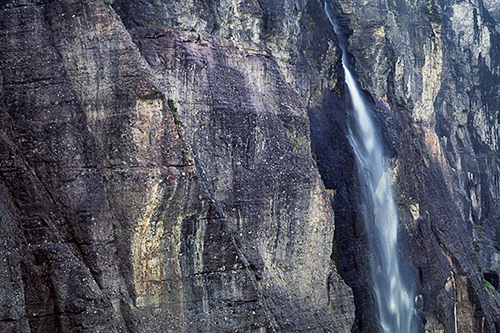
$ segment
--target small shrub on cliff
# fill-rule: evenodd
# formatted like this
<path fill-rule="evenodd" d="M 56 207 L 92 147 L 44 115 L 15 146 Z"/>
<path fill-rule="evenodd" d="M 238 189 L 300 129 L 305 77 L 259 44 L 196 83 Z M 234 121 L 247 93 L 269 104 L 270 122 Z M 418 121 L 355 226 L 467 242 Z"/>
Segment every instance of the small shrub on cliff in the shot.
<path fill-rule="evenodd" d="M 334 236 L 332 246 L 332 252 L 330 256 L 330 259 L 334 261 L 335 265 L 338 266 L 338 249 L 337 242 L 338 238 L 336 233 L 334 233 Z"/>
<path fill-rule="evenodd" d="M 171 112 L 174 116 L 177 116 L 178 112 L 178 110 L 176 106 L 175 107 L 175 103 L 172 99 L 168 99 L 167 102 L 167 104 Z"/>
<path fill-rule="evenodd" d="M 489 282 L 485 280 L 483 280 L 483 285 L 489 289 L 494 291 L 495 289 L 495 287 Z"/>
<path fill-rule="evenodd" d="M 429 18 L 430 21 L 439 22 L 441 21 L 441 14 L 440 9 L 435 0 L 429 0 L 427 3 L 422 6 L 422 13 Z"/>

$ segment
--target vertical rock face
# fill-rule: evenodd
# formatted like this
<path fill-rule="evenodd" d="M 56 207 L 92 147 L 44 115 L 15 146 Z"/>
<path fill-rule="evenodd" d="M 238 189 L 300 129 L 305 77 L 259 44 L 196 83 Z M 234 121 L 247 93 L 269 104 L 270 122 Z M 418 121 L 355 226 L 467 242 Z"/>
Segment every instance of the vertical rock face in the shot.
<path fill-rule="evenodd" d="M 0 327 L 7 332 L 274 332 L 349 332 L 354 318 L 352 290 L 342 281 L 331 258 L 334 228 L 331 192 L 326 191 L 311 153 L 308 114 L 323 114 L 339 82 L 332 66 L 338 66 L 337 51 L 329 24 L 314 29 L 313 25 L 327 22 L 319 2 L 285 2 L 286 12 L 280 10 L 282 3 L 240 2 L 116 2 L 113 8 L 100 1 L 65 1 L 1 3 L 0 22 L 1 95 L 0 169 L 0 206 L 2 229 L 2 278 Z"/>
<path fill-rule="evenodd" d="M 360 196 L 355 162 L 346 136 L 350 110 L 344 90 L 338 43 L 321 1 L 306 0 L 216 1 L 49 1 L 0 1 L 0 252 L 0 331 L 14 332 L 376 332 L 380 330 L 370 286 L 363 224 L 357 208 Z M 494 332 L 500 329 L 499 293 L 500 253 L 498 138 L 499 59 L 498 9 L 494 1 L 417 0 L 329 1 L 348 37 L 350 60 L 376 116 L 386 146 L 399 208 L 401 253 L 417 294 L 415 304 L 425 332 Z"/>
<path fill-rule="evenodd" d="M 402 251 L 404 257 L 409 256 L 419 278 L 418 288 L 422 298 L 423 326 L 426 332 L 494 332 L 499 329 L 497 291 L 492 291 L 498 273 L 495 259 L 498 255 L 498 169 L 497 165 L 498 89 L 498 53 L 497 10 L 493 2 L 457 1 L 375 1 L 365 5 L 355 1 L 330 1 L 349 36 L 348 41 L 354 67 L 364 88 L 370 92 L 378 122 L 381 128 L 394 174 L 394 180 L 400 207 Z M 357 233 L 354 222 L 344 227 L 337 222 L 338 235 L 347 235 L 347 240 L 340 240 L 344 248 L 357 243 L 353 250 L 358 260 L 354 265 L 342 247 L 339 253 L 340 273 L 354 289 L 358 309 L 357 322 L 361 331 L 372 332 L 373 320 L 362 315 L 369 311 L 371 302 L 360 299 L 366 289 L 355 276 L 363 271 L 363 251 L 358 250 L 364 241 L 361 233 Z M 347 188 L 355 189 L 355 186 L 347 184 Z"/>

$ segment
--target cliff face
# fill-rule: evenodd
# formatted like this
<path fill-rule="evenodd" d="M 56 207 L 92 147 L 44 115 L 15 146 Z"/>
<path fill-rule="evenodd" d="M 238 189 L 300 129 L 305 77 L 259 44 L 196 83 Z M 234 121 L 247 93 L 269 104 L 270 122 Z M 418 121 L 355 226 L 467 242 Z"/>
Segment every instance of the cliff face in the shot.
<path fill-rule="evenodd" d="M 419 278 L 425 329 L 430 332 L 474 332 L 498 330 L 498 293 L 490 288 L 488 282 L 498 287 L 498 173 L 498 69 L 499 63 L 497 22 L 498 12 L 493 2 L 459 1 L 375 1 L 365 6 L 355 1 L 339 1 L 331 3 L 350 35 L 348 41 L 354 67 L 364 88 L 370 92 L 377 119 L 387 145 L 393 168 L 395 186 L 400 207 L 401 235 Z M 349 257 L 341 260 L 341 271 L 357 294 L 364 291 L 352 275 Z M 363 244 L 363 239 L 351 231 L 349 241 Z M 371 325 L 372 319 L 359 317 L 362 328 Z M 358 307 L 370 307 L 359 300 Z"/>
<path fill-rule="evenodd" d="M 347 136 L 348 106 L 337 40 L 321 1 L 264 0 L 258 1 L 99 1 L 0 1 L 0 217 L 1 249 L 0 330 L 10 332 L 374 332 L 379 330 L 369 279 L 363 223 L 358 213 L 359 196 L 356 167 Z M 498 9 L 494 1 L 356 1 L 329 1 L 348 36 L 350 59 L 376 115 L 392 169 L 401 222 L 401 250 L 406 274 L 415 278 L 416 308 L 426 332 L 494 332 L 499 328 L 500 296 L 487 286 L 499 287 L 500 259 L 498 136 Z"/>
<path fill-rule="evenodd" d="M 339 59 L 329 25 L 320 30 L 310 27 L 326 20 L 319 3 L 289 3 L 290 11 L 281 11 L 276 3 L 213 4 L 209 2 L 115 2 L 114 8 L 99 1 L 49 1 L 33 3 L 3 3 L 0 20 L 0 39 L 2 115 L 1 152 L 3 260 L 2 316 L 0 324 L 4 332 L 197 332 L 262 331 L 313 332 L 350 331 L 354 317 L 352 291 L 337 274 L 331 257 L 334 227 L 331 194 L 325 190 L 310 150 L 308 103 L 338 82 L 330 66 Z"/>

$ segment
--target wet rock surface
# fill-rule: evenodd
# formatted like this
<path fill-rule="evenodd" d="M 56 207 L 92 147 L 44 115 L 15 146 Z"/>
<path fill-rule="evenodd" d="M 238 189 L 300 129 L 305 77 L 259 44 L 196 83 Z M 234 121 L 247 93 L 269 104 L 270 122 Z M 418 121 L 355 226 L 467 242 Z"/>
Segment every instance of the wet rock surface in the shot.
<path fill-rule="evenodd" d="M 371 93 L 367 98 L 372 101 L 375 116 L 386 142 L 388 163 L 392 166 L 401 221 L 402 257 L 411 259 L 412 264 L 408 269 L 410 275 L 418 275 L 417 292 L 422 296 L 423 328 L 427 332 L 497 331 L 498 317 L 492 289 L 486 283 L 491 277 L 491 269 L 498 251 L 495 247 L 497 192 L 497 185 L 493 185 L 497 176 L 496 117 L 498 113 L 498 102 L 492 92 L 498 90 L 498 77 L 495 73 L 499 62 L 496 48 L 498 44 L 494 6 L 490 3 L 469 2 L 437 1 L 408 2 L 404 1 L 376 1 L 366 5 L 353 1 L 330 1 L 347 33 L 352 63 L 364 88 Z M 361 264 L 366 255 L 361 252 L 355 261 L 341 248 L 339 252 L 339 271 L 353 289 L 358 310 L 364 315 L 367 311 L 358 308 L 371 308 L 370 301 L 365 301 L 366 288 L 355 276 L 366 269 Z M 339 232 L 343 224 L 335 223 L 339 235 L 349 235 L 343 246 L 359 249 L 363 247 L 363 233 L 356 233 L 355 222 L 347 223 L 347 232 Z M 357 320 L 359 331 L 373 332 L 373 319 L 358 315 Z M 355 190 L 356 186 L 347 184 L 346 188 Z"/>

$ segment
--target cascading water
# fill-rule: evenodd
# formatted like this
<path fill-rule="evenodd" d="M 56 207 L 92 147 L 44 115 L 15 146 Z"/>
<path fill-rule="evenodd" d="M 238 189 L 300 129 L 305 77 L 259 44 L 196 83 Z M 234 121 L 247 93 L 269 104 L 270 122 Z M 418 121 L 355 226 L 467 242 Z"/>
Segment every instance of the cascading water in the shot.
<path fill-rule="evenodd" d="M 346 42 L 342 33 L 329 6 L 325 0 L 325 10 L 338 36 L 343 54 L 342 59 L 345 76 L 353 107 L 353 120 L 349 126 L 349 140 L 353 148 L 357 161 L 361 186 L 364 196 L 361 209 L 364 216 L 370 252 L 370 266 L 372 278 L 372 286 L 376 299 L 383 332 L 392 333 L 407 333 L 420 331 L 414 319 L 414 296 L 408 290 L 403 281 L 400 269 L 398 250 L 398 217 L 390 183 L 390 175 L 384 164 L 383 149 L 380 139 L 367 106 L 362 96 L 359 88 L 348 67 Z"/>

